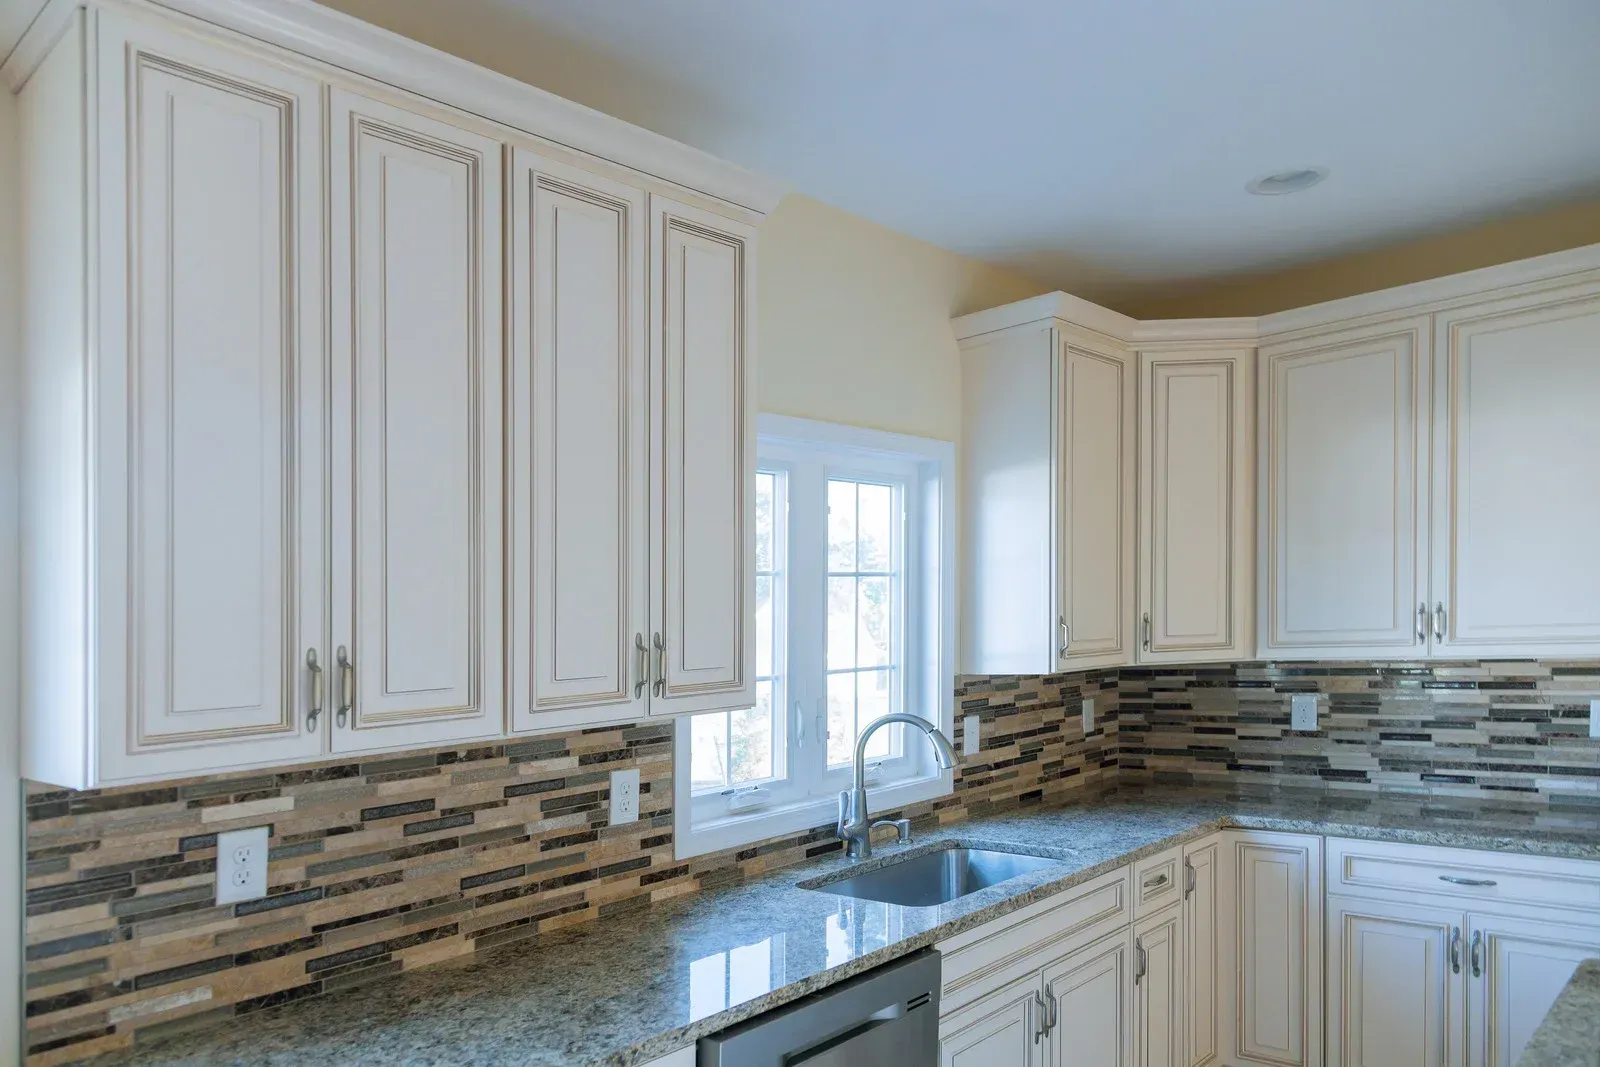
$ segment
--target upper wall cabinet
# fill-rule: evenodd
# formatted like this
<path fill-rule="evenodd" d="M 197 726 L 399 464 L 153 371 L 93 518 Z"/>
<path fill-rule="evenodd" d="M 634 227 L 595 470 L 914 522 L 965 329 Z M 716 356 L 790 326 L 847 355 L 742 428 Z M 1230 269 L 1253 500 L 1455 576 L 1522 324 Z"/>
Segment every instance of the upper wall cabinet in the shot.
<path fill-rule="evenodd" d="M 1426 651 L 1427 632 L 1420 614 L 1426 578 L 1425 549 L 1430 361 L 1430 319 L 1421 316 L 1363 329 L 1336 331 L 1264 347 L 1261 354 L 1260 467 L 1260 654 L 1314 657 L 1412 656 Z"/>
<path fill-rule="evenodd" d="M 1588 285 L 1496 301 L 1441 313 L 1435 320 L 1431 604 L 1434 651 L 1455 656 L 1595 655 L 1600 652 L 1600 555 L 1595 552 L 1595 531 L 1600 529 L 1600 481 L 1594 470 L 1600 454 L 1600 286 Z"/>
<path fill-rule="evenodd" d="M 690 190 L 694 172 L 730 195 L 746 185 L 732 168 L 448 60 L 410 55 L 477 114 L 547 115 L 573 141 L 634 148 L 664 181 L 391 88 L 407 71 L 384 67 L 387 43 L 345 19 L 302 38 L 269 19 L 253 35 L 310 41 L 372 75 L 366 80 L 152 6 L 82 6 L 21 88 L 26 186 L 24 769 L 29 778 L 80 788 L 432 745 L 753 703 L 753 292 L 756 212 Z"/>
<path fill-rule="evenodd" d="M 338 752 L 442 743 L 502 733 L 501 290 L 501 146 L 497 141 L 379 102 L 334 89 L 330 107 L 332 414 L 332 671 L 336 674 L 333 747 Z"/>
<path fill-rule="evenodd" d="M 1253 409 L 1254 349 L 1177 347 L 1140 353 L 1139 471 L 1138 662 L 1149 663 L 1248 658 L 1253 654 L 1253 559 L 1251 554 L 1254 532 Z"/>
<path fill-rule="evenodd" d="M 968 320 L 974 332 L 962 337 L 964 514 L 962 612 L 962 670 L 967 673 L 1049 673 L 1129 662 L 1133 648 L 1134 474 L 1135 375 L 1133 353 L 1103 335 L 1055 317 L 987 330 L 977 315 Z"/>

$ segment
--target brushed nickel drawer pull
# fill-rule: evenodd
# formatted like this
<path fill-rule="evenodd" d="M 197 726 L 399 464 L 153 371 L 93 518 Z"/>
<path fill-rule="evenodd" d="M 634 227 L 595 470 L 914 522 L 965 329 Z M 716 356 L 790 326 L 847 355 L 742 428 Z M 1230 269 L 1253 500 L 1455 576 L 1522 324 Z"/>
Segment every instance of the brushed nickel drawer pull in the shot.
<path fill-rule="evenodd" d="M 1162 873 L 1152 878 L 1147 878 L 1143 883 L 1143 888 L 1149 890 L 1163 888 L 1171 881 L 1169 877 L 1166 873 Z"/>
<path fill-rule="evenodd" d="M 1497 885 L 1497 881 L 1490 879 L 1475 879 L 1449 875 L 1440 875 L 1439 880 L 1456 885 L 1470 887 L 1492 887 Z"/>

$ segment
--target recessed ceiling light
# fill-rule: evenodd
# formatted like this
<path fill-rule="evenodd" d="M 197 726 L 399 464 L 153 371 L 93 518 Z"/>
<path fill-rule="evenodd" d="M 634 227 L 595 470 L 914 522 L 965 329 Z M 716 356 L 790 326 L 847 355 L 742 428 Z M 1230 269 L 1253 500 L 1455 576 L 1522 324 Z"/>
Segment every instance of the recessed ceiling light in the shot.
<path fill-rule="evenodd" d="M 1318 167 L 1282 171 L 1259 178 L 1248 183 L 1246 188 L 1250 193 L 1260 195 L 1281 195 L 1303 191 L 1323 181 L 1328 175 L 1328 169 Z"/>

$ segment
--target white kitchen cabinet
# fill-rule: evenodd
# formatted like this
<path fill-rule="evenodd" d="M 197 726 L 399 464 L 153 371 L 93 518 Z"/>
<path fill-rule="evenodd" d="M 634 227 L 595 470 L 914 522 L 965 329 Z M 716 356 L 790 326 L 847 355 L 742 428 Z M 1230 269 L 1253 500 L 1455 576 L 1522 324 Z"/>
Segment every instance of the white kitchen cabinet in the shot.
<path fill-rule="evenodd" d="M 1427 653 L 1428 632 L 1422 612 L 1426 591 L 1429 378 L 1431 362 L 1429 317 L 1417 316 L 1363 328 L 1322 332 L 1261 348 L 1259 655 L 1283 657 L 1402 657 Z"/>
<path fill-rule="evenodd" d="M 438 744 L 503 733 L 501 411 L 501 145 L 494 140 L 382 102 L 335 89 L 329 103 L 332 299 L 333 603 L 333 749 L 339 752 Z"/>
<path fill-rule="evenodd" d="M 1232 831 L 1225 835 L 1225 855 L 1230 865 L 1225 892 L 1233 897 L 1233 935 L 1223 973 L 1232 975 L 1233 1058 L 1237 1061 L 1295 1067 L 1318 1067 L 1322 1062 L 1322 922 L 1321 839 L 1315 836 L 1257 831 Z"/>
<path fill-rule="evenodd" d="M 651 714 L 675 714 L 752 706 L 755 702 L 754 554 L 755 430 L 753 373 L 755 229 L 665 197 L 650 197 L 653 267 L 651 274 L 651 456 L 652 685 Z"/>
<path fill-rule="evenodd" d="M 1327 1062 L 1344 1067 L 1384 1067 L 1400 1063 L 1422 1067 L 1458 1067 L 1463 1063 L 1466 1031 L 1463 1009 L 1465 952 L 1462 912 L 1445 904 L 1408 904 L 1331 896 L 1327 900 Z"/>
<path fill-rule="evenodd" d="M 513 154 L 509 389 L 510 643 L 512 725 L 518 731 L 644 718 L 649 697 L 649 430 L 645 276 L 646 198 L 642 191 L 519 148 Z"/>
<path fill-rule="evenodd" d="M 1253 614 L 1254 472 L 1254 349 L 1183 349 L 1140 352 L 1139 473 L 1138 662 L 1149 663 L 1248 658 L 1254 654 Z"/>
<path fill-rule="evenodd" d="M 1590 914 L 1596 925 L 1563 924 L 1539 919 L 1469 913 L 1462 933 L 1467 940 L 1465 969 L 1469 971 L 1466 1005 L 1469 1067 L 1514 1067 L 1533 1033 L 1582 960 L 1600 955 L 1600 914 Z"/>
<path fill-rule="evenodd" d="M 1432 585 L 1430 608 L 1434 653 L 1460 657 L 1600 654 L 1600 556 L 1594 552 L 1594 530 L 1600 526 L 1600 482 L 1592 474 L 1600 446 L 1600 285 L 1591 283 L 1452 309 L 1437 315 L 1434 335 Z M 1555 506 L 1560 521 L 1540 521 Z"/>
<path fill-rule="evenodd" d="M 955 323 L 962 347 L 965 507 L 962 670 L 971 673 L 1045 673 L 1124 664 L 1132 661 L 1135 527 L 1135 373 L 1131 351 L 1101 334 L 1054 315 L 989 330 L 982 315 Z"/>
<path fill-rule="evenodd" d="M 1126 928 L 1075 951 L 1043 969 L 1045 1004 L 1049 1010 L 1048 1062 L 1053 1067 L 1126 1067 L 1134 1061 L 1135 994 L 1132 980 L 1134 951 Z"/>
<path fill-rule="evenodd" d="M 942 1018 L 940 1024 L 940 1067 L 1045 1067 L 1046 1061 L 1041 1041 L 1046 1012 L 1041 996 L 1038 975 L 1034 974 L 1016 981 Z"/>
<path fill-rule="evenodd" d="M 1182 954 L 1185 971 L 1183 990 L 1185 1009 L 1184 1030 L 1187 1054 L 1183 1062 L 1187 1067 L 1202 1067 L 1217 1060 L 1221 1051 L 1219 1032 L 1224 1002 L 1218 991 L 1223 976 L 1220 970 L 1226 919 L 1220 888 L 1219 868 L 1222 851 L 1222 837 L 1214 835 L 1183 847 L 1184 878 L 1182 927 L 1183 937 Z"/>
<path fill-rule="evenodd" d="M 1165 910 L 1142 919 L 1133 926 L 1134 944 L 1134 1061 L 1137 1067 L 1186 1067 L 1188 1054 L 1185 1036 L 1185 1018 L 1187 1010 L 1185 983 L 1186 971 L 1183 956 L 1182 905 L 1175 904 Z"/>

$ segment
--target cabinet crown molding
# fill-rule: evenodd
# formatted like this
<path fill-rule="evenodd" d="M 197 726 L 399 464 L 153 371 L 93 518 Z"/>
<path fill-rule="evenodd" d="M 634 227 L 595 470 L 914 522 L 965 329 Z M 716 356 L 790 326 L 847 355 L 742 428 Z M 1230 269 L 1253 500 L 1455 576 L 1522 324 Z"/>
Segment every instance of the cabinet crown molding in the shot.
<path fill-rule="evenodd" d="M 118 6 L 133 10 L 175 12 L 421 96 L 764 215 L 769 213 L 788 190 L 784 184 L 690 146 L 308 0 L 49 0 L 0 70 L 8 89 L 18 92 L 79 8 Z"/>

